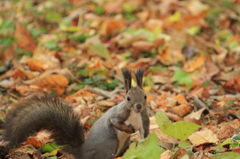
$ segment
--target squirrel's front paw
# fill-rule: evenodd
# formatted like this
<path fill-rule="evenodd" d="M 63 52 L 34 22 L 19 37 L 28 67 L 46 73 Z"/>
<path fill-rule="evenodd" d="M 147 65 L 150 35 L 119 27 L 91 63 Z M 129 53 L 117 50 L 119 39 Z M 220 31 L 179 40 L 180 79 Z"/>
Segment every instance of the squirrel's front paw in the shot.
<path fill-rule="evenodd" d="M 133 126 L 132 125 L 128 125 L 129 128 L 131 128 L 131 133 L 135 133 L 135 130 Z"/>

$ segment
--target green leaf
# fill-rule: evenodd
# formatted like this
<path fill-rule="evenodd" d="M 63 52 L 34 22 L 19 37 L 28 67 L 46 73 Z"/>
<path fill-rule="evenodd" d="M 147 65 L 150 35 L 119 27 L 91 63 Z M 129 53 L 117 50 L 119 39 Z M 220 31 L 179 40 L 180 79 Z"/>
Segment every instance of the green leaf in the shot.
<path fill-rule="evenodd" d="M 9 31 L 14 31 L 15 21 L 14 23 L 13 19 L 6 19 L 5 21 L 4 19 L 0 28 L 0 34 L 6 35 L 8 32 Z"/>
<path fill-rule="evenodd" d="M 103 15 L 104 14 L 104 10 L 102 6 L 98 6 L 100 7 L 96 7 L 94 10 L 95 13 L 99 15 Z"/>
<path fill-rule="evenodd" d="M 133 35 L 137 36 L 141 36 L 139 35 L 146 37 L 147 41 L 152 42 L 154 42 L 157 36 L 158 35 L 156 35 L 151 31 L 146 29 L 142 29 L 142 28 L 137 30 L 133 29 L 128 29 L 126 32 Z"/>
<path fill-rule="evenodd" d="M 192 156 L 194 156 L 194 154 L 192 150 L 194 148 L 188 148 L 190 149 L 186 149 L 187 153 Z"/>
<path fill-rule="evenodd" d="M 50 22 L 56 22 L 60 20 L 61 18 L 61 14 L 56 12 L 50 12 L 52 13 L 48 13 L 46 16 L 46 20 L 48 20 Z"/>
<path fill-rule="evenodd" d="M 165 150 L 158 145 L 158 140 L 156 134 L 153 133 L 148 136 L 148 137 L 141 141 L 136 144 L 136 142 L 132 143 L 127 151 L 123 156 L 122 159 L 155 159 L 159 159 L 161 154 L 165 151 Z"/>
<path fill-rule="evenodd" d="M 189 74 L 181 70 L 177 70 L 172 78 L 176 79 L 180 84 L 191 84 L 192 82 L 192 81 Z"/>
<path fill-rule="evenodd" d="M 49 49 L 54 49 L 55 48 L 57 44 L 57 40 L 52 40 L 50 41 L 49 41 L 43 44 Z"/>
<path fill-rule="evenodd" d="M 179 143 L 178 147 L 186 147 L 191 145 L 191 142 L 189 141 L 184 141 L 186 142 Z"/>
<path fill-rule="evenodd" d="M 201 28 L 197 26 L 194 26 L 186 30 L 187 33 L 193 36 L 197 34 L 197 32 L 198 34 Z"/>
<path fill-rule="evenodd" d="M 110 55 L 108 50 L 104 44 L 100 43 L 96 44 L 94 44 L 89 47 L 89 52 L 100 56 L 101 57 L 106 59 L 110 59 Z"/>
<path fill-rule="evenodd" d="M 225 152 L 227 153 L 223 153 L 212 156 L 211 159 L 239 159 L 240 158 L 240 154 L 239 154 L 235 152 Z"/>
<path fill-rule="evenodd" d="M 124 3 L 122 7 L 123 7 L 124 12 L 133 12 L 136 8 L 137 6 L 126 3 Z"/>
<path fill-rule="evenodd" d="M 53 156 L 48 159 L 57 159 L 57 156 Z"/>
<path fill-rule="evenodd" d="M 46 143 L 42 148 L 41 146 L 40 150 L 42 153 L 51 152 L 57 149 L 62 149 L 62 146 L 60 146 L 55 143 Z"/>
<path fill-rule="evenodd" d="M 182 141 L 185 141 L 193 132 L 202 127 L 196 124 L 184 121 L 180 121 L 173 123 L 169 120 L 165 113 L 161 111 L 158 111 L 156 115 L 156 118 L 158 125 L 162 132 L 168 135 L 176 138 Z"/>
<path fill-rule="evenodd" d="M 231 144 L 232 143 L 230 138 L 227 138 L 223 143 L 219 143 L 216 145 L 221 146 L 223 146 L 229 144 Z"/>
<path fill-rule="evenodd" d="M 0 15 L 0 29 L 3 23 L 3 19 Z"/>

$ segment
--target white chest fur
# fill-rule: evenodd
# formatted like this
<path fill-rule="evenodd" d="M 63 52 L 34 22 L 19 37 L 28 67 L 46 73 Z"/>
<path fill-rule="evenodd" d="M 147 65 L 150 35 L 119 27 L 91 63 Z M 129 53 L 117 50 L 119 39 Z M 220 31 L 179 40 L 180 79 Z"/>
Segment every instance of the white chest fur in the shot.
<path fill-rule="evenodd" d="M 131 112 L 128 119 L 124 122 L 127 125 L 132 125 L 135 130 L 135 131 L 139 131 L 140 133 L 141 138 L 143 139 L 144 137 L 144 132 L 142 120 L 141 115 L 141 113 L 136 113 L 133 111 L 131 111 Z M 123 147 L 125 142 L 126 142 L 126 139 L 132 134 L 129 134 L 119 130 L 117 130 L 117 135 L 119 142 L 119 146 L 116 154 L 119 155 L 120 151 L 121 153 L 122 147 Z"/>

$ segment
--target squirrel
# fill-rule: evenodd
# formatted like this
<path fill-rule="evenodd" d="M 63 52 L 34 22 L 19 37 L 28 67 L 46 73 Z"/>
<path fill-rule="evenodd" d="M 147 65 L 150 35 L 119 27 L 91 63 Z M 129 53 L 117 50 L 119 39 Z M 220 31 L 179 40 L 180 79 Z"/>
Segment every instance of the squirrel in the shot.
<path fill-rule="evenodd" d="M 146 107 L 146 96 L 143 90 L 142 81 L 143 75 L 145 70 L 141 68 L 135 73 L 137 84 L 136 88 L 131 86 L 131 71 L 127 69 L 121 69 L 124 77 L 124 84 L 126 92 L 125 100 L 119 104 L 111 108 L 99 119 L 93 125 L 86 139 L 84 136 L 84 129 L 79 116 L 74 112 L 72 107 L 71 107 L 59 97 L 54 97 L 46 95 L 39 95 L 41 96 L 34 95 L 29 98 L 16 103 L 12 109 L 8 111 L 4 125 L 3 140 L 9 141 L 8 147 L 10 148 L 14 147 L 23 142 L 32 134 L 41 130 L 47 130 L 52 133 L 51 138 L 53 138 L 56 143 L 64 146 L 64 151 L 72 155 L 77 159 L 112 159 L 114 154 L 116 157 L 123 155 L 130 143 L 130 135 L 136 131 L 134 130 L 139 130 L 142 139 L 148 136 L 149 132 L 149 119 Z"/>

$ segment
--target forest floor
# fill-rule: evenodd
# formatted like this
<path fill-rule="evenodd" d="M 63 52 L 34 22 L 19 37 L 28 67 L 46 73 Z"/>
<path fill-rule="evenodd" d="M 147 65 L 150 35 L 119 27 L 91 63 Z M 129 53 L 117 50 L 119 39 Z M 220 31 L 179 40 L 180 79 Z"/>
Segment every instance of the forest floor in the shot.
<path fill-rule="evenodd" d="M 147 95 L 147 105 L 150 117 L 150 136 L 152 143 L 148 139 L 144 150 L 131 147 L 122 158 L 143 158 L 148 155 L 148 159 L 187 158 L 195 158 L 199 159 L 216 158 L 220 159 L 226 157 L 230 159 L 240 158 L 240 35 L 240 0 L 92 0 L 30 0 L 11 0 L 9 1 L 0 1 L 0 105 L 1 122 L 4 121 L 8 108 L 15 103 L 34 93 L 44 92 L 60 96 L 68 102 L 78 111 L 83 121 L 86 135 L 93 124 L 99 118 L 111 107 L 118 104 L 124 100 L 125 91 L 123 85 L 122 68 L 127 68 L 134 71 L 142 67 L 146 69 L 143 80 L 145 84 L 143 88 Z M 66 157 L 58 145 L 50 142 L 49 133 L 42 131 L 27 140 L 27 142 L 12 151 L 9 156 L 13 158 L 18 155 L 24 158 L 40 158 L 44 156 L 54 159 Z M 141 140 L 137 132 L 132 137 L 133 144 Z M 132 80 L 133 85 L 136 85 L 136 81 Z M 1 152 L 3 156 L 8 152 Z M 139 147 L 143 143 L 139 142 Z"/>

